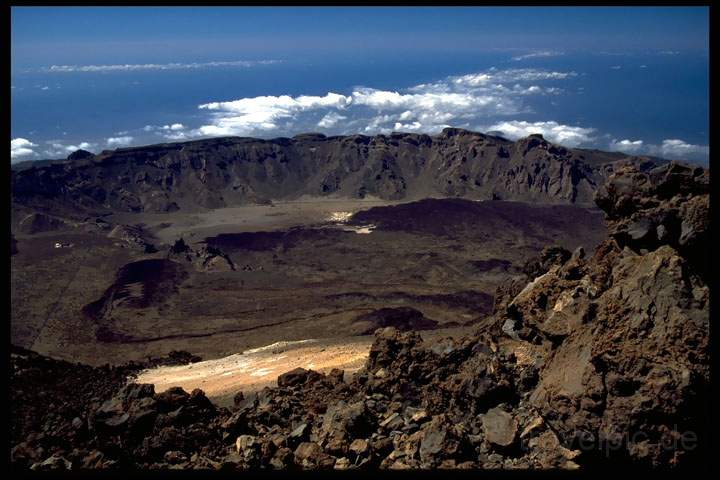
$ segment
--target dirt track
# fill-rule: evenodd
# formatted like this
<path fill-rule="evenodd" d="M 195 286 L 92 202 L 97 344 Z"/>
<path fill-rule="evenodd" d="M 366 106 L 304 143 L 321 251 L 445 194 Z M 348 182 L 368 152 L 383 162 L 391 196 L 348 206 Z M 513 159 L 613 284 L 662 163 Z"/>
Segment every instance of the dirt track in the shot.
<path fill-rule="evenodd" d="M 240 390 L 245 394 L 260 390 L 266 386 L 276 386 L 277 377 L 283 373 L 299 367 L 327 373 L 334 368 L 344 369 L 347 377 L 362 367 L 367 356 L 373 337 L 369 336 L 346 339 L 318 340 L 313 339 L 287 342 L 279 342 L 226 357 L 182 366 L 160 367 L 142 372 L 135 381 L 139 383 L 153 383 L 157 392 L 162 392 L 173 386 L 180 386 L 188 392 L 200 387 L 215 403 L 225 406 L 232 405 L 234 395 Z"/>

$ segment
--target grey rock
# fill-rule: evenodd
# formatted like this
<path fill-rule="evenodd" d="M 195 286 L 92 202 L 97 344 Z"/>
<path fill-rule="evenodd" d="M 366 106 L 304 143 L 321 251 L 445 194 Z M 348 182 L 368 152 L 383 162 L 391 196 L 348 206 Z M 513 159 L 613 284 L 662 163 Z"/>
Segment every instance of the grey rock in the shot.
<path fill-rule="evenodd" d="M 515 442 L 518 426 L 512 415 L 497 407 L 489 410 L 482 417 L 482 423 L 484 436 L 486 440 L 495 445 L 502 447 L 508 447 Z"/>

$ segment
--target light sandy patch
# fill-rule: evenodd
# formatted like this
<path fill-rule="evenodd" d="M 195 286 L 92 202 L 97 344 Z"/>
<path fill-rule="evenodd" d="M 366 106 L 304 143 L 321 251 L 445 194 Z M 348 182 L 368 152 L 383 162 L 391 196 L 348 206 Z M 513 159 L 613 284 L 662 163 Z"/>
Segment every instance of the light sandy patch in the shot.
<path fill-rule="evenodd" d="M 350 231 L 354 232 L 358 234 L 370 234 L 377 227 L 374 225 L 369 225 L 360 227 L 351 226 L 343 227 L 342 230 L 346 231 Z"/>
<path fill-rule="evenodd" d="M 242 354 L 247 355 L 266 352 L 278 354 L 291 348 L 293 348 L 310 343 L 317 343 L 318 339 L 305 339 L 307 340 L 287 341 L 281 341 L 268 345 L 246 350 Z M 284 355 L 277 358 L 284 358 L 287 356 Z"/>
<path fill-rule="evenodd" d="M 336 367 L 345 370 L 346 375 L 350 375 L 362 368 L 367 357 L 373 337 L 355 337 L 351 339 L 333 339 L 321 340 L 313 339 L 275 343 L 218 359 L 204 361 L 188 365 L 156 368 L 142 371 L 134 381 L 138 383 L 150 383 L 155 385 L 156 392 L 162 392 L 174 386 L 179 386 L 189 392 L 196 388 L 201 388 L 209 398 L 221 405 L 228 405 L 232 403 L 232 398 L 239 390 L 246 394 L 257 391 L 267 386 L 277 386 L 277 377 L 281 374 L 299 367 L 326 373 Z"/>
<path fill-rule="evenodd" d="M 328 218 L 328 221 L 335 222 L 339 222 L 343 223 L 346 222 L 352 217 L 353 213 L 344 211 L 340 211 L 338 212 L 332 212 Z"/>
<path fill-rule="evenodd" d="M 384 200 L 373 197 L 367 197 L 363 199 L 321 198 L 301 197 L 300 199 L 289 201 L 277 201 L 270 205 L 257 205 L 253 204 L 190 212 L 181 211 L 165 213 L 120 213 L 112 215 L 110 219 L 113 223 L 128 224 L 143 223 L 147 231 L 155 236 L 161 243 L 170 244 L 181 237 L 192 243 L 222 233 L 233 233 L 281 230 L 299 226 L 317 225 L 327 222 L 343 224 L 359 211 L 379 206 L 396 205 L 404 202 Z"/>

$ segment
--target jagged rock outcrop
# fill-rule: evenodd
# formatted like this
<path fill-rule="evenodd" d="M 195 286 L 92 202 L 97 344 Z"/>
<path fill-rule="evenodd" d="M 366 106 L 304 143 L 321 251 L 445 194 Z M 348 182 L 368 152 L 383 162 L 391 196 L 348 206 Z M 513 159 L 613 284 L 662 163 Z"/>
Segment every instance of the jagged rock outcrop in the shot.
<path fill-rule="evenodd" d="M 195 249 L 190 246 L 180 237 L 171 247 L 168 252 L 167 258 L 189 262 L 199 271 L 209 272 L 224 271 L 235 271 L 236 267 L 229 255 L 213 245 L 207 244 Z"/>
<path fill-rule="evenodd" d="M 579 254 L 555 264 L 528 284 L 506 307 L 501 317 L 512 326 L 505 333 L 525 341 L 549 345 L 551 350 L 539 374 L 540 381 L 529 400 L 566 445 L 584 445 L 608 451 L 616 457 L 658 466 L 680 463 L 689 450 L 677 446 L 683 436 L 705 436 L 702 416 L 709 380 L 709 289 L 704 279 L 707 267 L 697 259 L 707 257 L 709 249 L 708 172 L 673 163 L 644 172 L 630 166 L 617 171 L 597 193 L 597 203 L 606 213 L 611 239 L 602 244 L 590 259 Z"/>
<path fill-rule="evenodd" d="M 152 253 L 157 252 L 156 247 L 148 240 L 142 227 L 129 225 L 116 225 L 107 235 L 108 238 L 122 240 L 126 245 L 142 248 L 147 253 Z M 102 229 L 102 223 L 96 223 L 100 229 Z"/>
<path fill-rule="evenodd" d="M 268 140 L 234 137 L 119 149 L 68 161 L 12 172 L 13 201 L 39 209 L 50 201 L 73 208 L 160 212 L 188 209 L 209 208 L 296 198 L 303 195 L 318 196 L 334 195 L 351 198 L 374 196 L 384 199 L 417 199 L 436 196 L 529 201 L 545 203 L 573 203 L 591 205 L 595 189 L 613 169 L 613 162 L 629 158 L 623 155 L 567 148 L 552 144 L 537 135 L 514 142 L 495 136 L 448 128 L 437 136 L 403 133 L 370 137 L 360 135 L 328 137 L 318 134 Z M 643 159 L 629 159 L 637 164 Z"/>
<path fill-rule="evenodd" d="M 596 202 L 607 214 L 609 233 L 621 248 L 626 246 L 637 252 L 641 250 L 653 250 L 662 245 L 668 245 L 677 250 L 685 258 L 692 262 L 695 270 L 707 277 L 709 270 L 707 255 L 710 239 L 709 204 L 709 171 L 699 167 L 692 167 L 677 163 L 669 163 L 645 172 L 627 166 L 620 170 L 604 185 L 597 191 Z"/>

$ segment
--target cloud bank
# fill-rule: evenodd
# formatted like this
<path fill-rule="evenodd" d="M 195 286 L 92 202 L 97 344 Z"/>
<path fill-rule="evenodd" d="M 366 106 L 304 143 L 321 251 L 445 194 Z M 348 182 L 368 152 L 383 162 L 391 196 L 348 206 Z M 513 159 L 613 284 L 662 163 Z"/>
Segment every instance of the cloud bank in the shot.
<path fill-rule="evenodd" d="M 119 147 L 126 146 L 130 145 L 133 141 L 135 137 L 129 136 L 121 136 L 119 137 L 110 137 L 106 139 L 107 145 L 111 147 Z"/>
<path fill-rule="evenodd" d="M 535 69 L 510 69 L 500 70 L 493 68 L 486 71 L 458 76 L 450 76 L 436 82 L 420 84 L 399 90 L 388 90 L 357 86 L 347 94 L 328 92 L 323 95 L 287 95 L 247 97 L 229 101 L 217 101 L 199 105 L 199 109 L 208 113 L 208 121 L 196 128 L 183 131 L 182 138 L 237 135 L 242 136 L 259 136 L 288 135 L 304 131 L 322 131 L 329 134 L 364 133 L 368 134 L 389 133 L 395 130 L 435 133 L 448 126 L 472 128 L 491 119 L 533 112 L 528 99 L 539 96 L 561 94 L 563 89 L 545 84 L 576 76 L 576 72 L 563 72 Z M 157 127 L 147 126 L 146 131 L 161 131 Z M 166 138 L 174 138 L 166 132 Z"/>
<path fill-rule="evenodd" d="M 496 133 L 514 140 L 538 132 L 550 141 L 570 147 L 599 146 L 602 137 L 596 129 L 589 126 L 563 124 L 553 120 L 529 121 L 520 117 L 535 114 L 529 100 L 537 97 L 563 94 L 565 90 L 555 84 L 577 77 L 578 73 L 529 68 L 490 69 L 480 72 L 447 77 L 434 82 L 418 84 L 404 89 L 388 90 L 359 86 L 346 93 L 328 92 L 324 95 L 287 95 L 247 97 L 229 101 L 208 102 L 197 107 L 208 114 L 207 121 L 193 129 L 181 124 L 143 127 L 145 132 L 152 132 L 168 140 L 184 140 L 203 137 L 226 136 L 289 136 L 302 132 L 322 132 L 328 134 L 386 134 L 396 131 L 434 134 L 449 126 Z M 701 159 L 708 154 L 707 146 L 693 145 L 677 139 L 664 140 L 660 145 L 647 144 L 640 140 L 623 139 L 610 141 L 609 150 L 633 154 L 646 154 L 681 159 Z M 549 52 L 535 52 L 539 57 Z"/>
<path fill-rule="evenodd" d="M 698 155 L 709 155 L 709 146 L 689 144 L 680 139 L 665 139 L 659 147 L 661 154 L 669 158 L 689 158 Z"/>
<path fill-rule="evenodd" d="M 236 61 L 219 61 L 199 63 L 177 63 L 155 64 L 122 64 L 100 65 L 54 65 L 40 69 L 40 71 L 48 73 L 74 73 L 79 72 L 83 73 L 102 72 L 116 72 L 139 71 L 164 70 L 181 70 L 202 69 L 224 67 L 251 67 L 259 65 L 266 65 L 280 63 L 280 60 L 269 60 L 249 61 L 240 60 Z"/>
<path fill-rule="evenodd" d="M 11 163 L 13 159 L 14 160 L 33 155 L 35 154 L 33 147 L 39 146 L 24 138 L 16 138 L 11 140 Z"/>
<path fill-rule="evenodd" d="M 619 141 L 615 140 L 611 141 L 609 147 L 610 151 L 617 151 L 630 154 L 636 154 L 642 151 L 646 148 L 642 140 L 634 140 L 624 139 Z"/>
<path fill-rule="evenodd" d="M 60 140 L 50 140 L 44 143 L 48 145 L 42 153 L 47 158 L 54 158 L 65 157 L 71 153 L 81 149 L 84 150 L 92 151 L 97 144 L 84 141 L 77 144 L 72 144 L 66 145 Z"/>
<path fill-rule="evenodd" d="M 541 51 L 537 51 L 522 55 L 514 56 L 512 58 L 513 61 L 520 61 L 533 58 L 543 58 L 559 56 L 564 55 L 564 52 L 558 51 L 546 50 Z"/>
<path fill-rule="evenodd" d="M 657 156 L 669 159 L 690 160 L 696 160 L 707 161 L 709 154 L 709 146 L 703 145 L 691 144 L 679 139 L 665 139 L 660 144 L 646 143 L 641 140 L 634 140 L 624 139 L 619 141 L 615 140 L 611 141 L 608 147 L 612 151 L 618 151 L 629 154 L 636 155 L 644 155 Z"/>
<path fill-rule="evenodd" d="M 489 126 L 484 130 L 488 131 L 499 132 L 504 136 L 510 139 L 515 140 L 529 135 L 538 133 L 542 134 L 544 138 L 554 143 L 558 143 L 570 147 L 576 147 L 588 144 L 594 141 L 593 133 L 595 129 L 560 124 L 554 121 L 535 122 L 519 121 L 506 121 Z"/>

